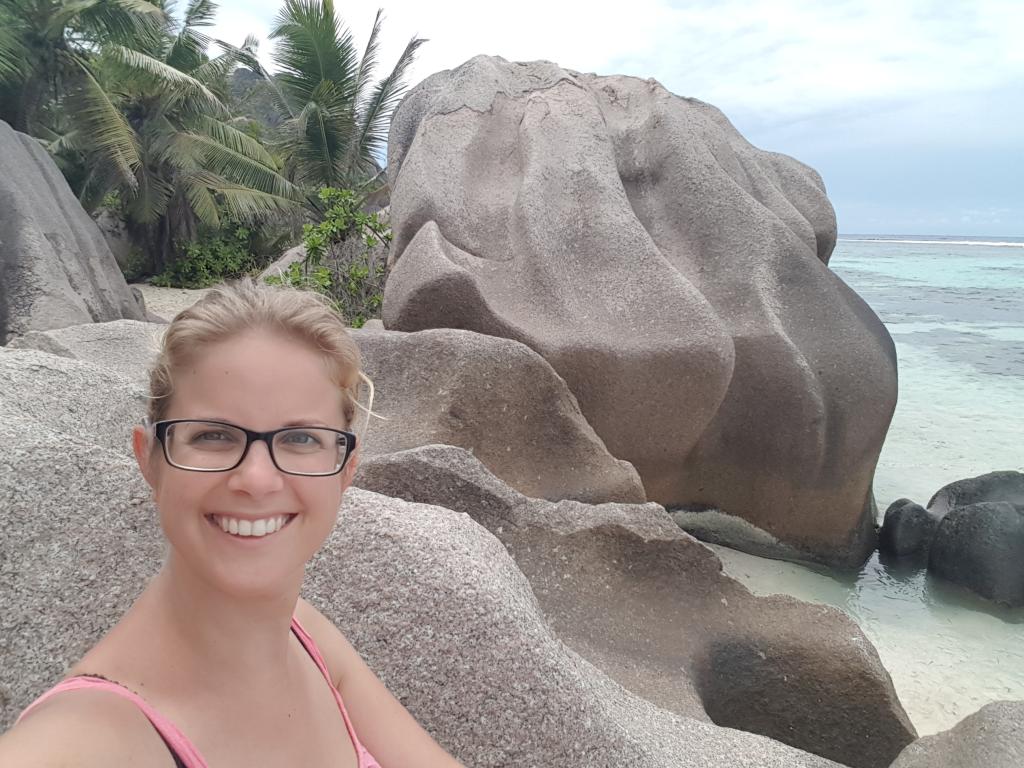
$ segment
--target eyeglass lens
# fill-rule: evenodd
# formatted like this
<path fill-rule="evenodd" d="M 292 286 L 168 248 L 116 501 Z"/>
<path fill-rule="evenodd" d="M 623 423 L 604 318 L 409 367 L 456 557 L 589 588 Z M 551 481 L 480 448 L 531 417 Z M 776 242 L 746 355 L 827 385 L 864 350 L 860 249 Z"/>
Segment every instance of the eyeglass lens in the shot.
<path fill-rule="evenodd" d="M 246 433 L 241 429 L 221 424 L 198 421 L 187 421 L 168 425 L 165 442 L 169 462 L 181 468 L 211 471 L 231 469 L 238 464 L 247 443 Z M 343 463 L 348 451 L 347 439 L 344 435 L 329 429 L 302 427 L 278 432 L 272 439 L 272 456 L 278 468 L 285 472 L 300 474 L 327 474 L 335 472 Z"/>

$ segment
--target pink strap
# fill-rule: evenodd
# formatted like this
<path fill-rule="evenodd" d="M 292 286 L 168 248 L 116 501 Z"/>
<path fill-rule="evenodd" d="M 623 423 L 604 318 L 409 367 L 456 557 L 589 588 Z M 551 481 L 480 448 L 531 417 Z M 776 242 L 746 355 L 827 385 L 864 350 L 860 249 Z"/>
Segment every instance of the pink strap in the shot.
<path fill-rule="evenodd" d="M 199 752 L 172 722 L 161 715 L 140 696 L 119 684 L 96 677 L 80 676 L 63 680 L 29 705 L 19 716 L 19 721 L 39 705 L 53 696 L 66 691 L 88 689 L 108 691 L 132 702 L 141 710 L 168 745 L 178 756 L 185 768 L 208 768 L 206 761 Z M 342 715 L 349 736 L 357 755 L 358 768 L 382 768 L 358 739 L 340 694 L 333 683 L 325 662 L 314 641 L 294 617 L 291 625 L 300 642 L 309 654 L 329 685 Z"/>
<path fill-rule="evenodd" d="M 306 632 L 297 619 L 293 617 L 292 622 L 292 627 L 300 641 L 310 655 L 325 678 L 334 696 L 342 715 L 351 741 L 356 751 L 357 756 L 358 768 L 381 768 L 379 764 L 359 740 L 352 724 L 341 696 L 333 682 L 323 657 L 311 636 Z"/>
<path fill-rule="evenodd" d="M 118 684 L 100 678 L 80 676 L 63 680 L 41 696 L 22 712 L 18 719 L 19 721 L 39 705 L 53 696 L 66 691 L 86 689 L 101 690 L 115 694 L 132 702 L 140 709 L 172 750 L 178 755 L 185 768 L 207 768 L 207 763 L 198 751 L 171 721 L 162 716 L 139 696 L 130 690 Z"/>

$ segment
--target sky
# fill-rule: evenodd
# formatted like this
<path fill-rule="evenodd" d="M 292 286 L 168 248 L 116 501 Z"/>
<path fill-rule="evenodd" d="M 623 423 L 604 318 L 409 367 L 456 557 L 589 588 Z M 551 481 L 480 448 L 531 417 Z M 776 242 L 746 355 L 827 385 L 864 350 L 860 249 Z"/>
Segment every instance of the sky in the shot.
<path fill-rule="evenodd" d="M 772 0 L 628 0 L 519 0 L 515 3 L 485 3 L 478 0 L 381 0 L 381 4 L 335 1 L 337 11 L 361 47 L 379 6 L 385 11 L 379 76 L 386 74 L 411 36 L 426 38 L 408 80 L 413 85 L 436 71 L 455 67 L 478 54 L 498 55 L 513 61 L 545 59 L 577 71 L 653 77 L 672 92 L 701 99 L 721 109 L 748 141 L 760 148 L 788 154 L 815 168 L 823 177 L 842 234 L 1024 236 L 1024 0 Z M 273 43 L 267 38 L 284 0 L 222 0 L 212 36 L 239 44 L 249 32 L 261 39 L 261 57 L 270 65 Z"/>

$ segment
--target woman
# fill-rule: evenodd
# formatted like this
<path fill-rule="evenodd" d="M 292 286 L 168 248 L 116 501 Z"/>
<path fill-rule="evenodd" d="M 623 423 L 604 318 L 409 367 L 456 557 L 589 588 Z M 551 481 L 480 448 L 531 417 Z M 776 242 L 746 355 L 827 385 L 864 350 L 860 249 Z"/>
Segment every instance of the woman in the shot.
<path fill-rule="evenodd" d="M 151 487 L 169 549 L 162 568 L 121 621 L 71 670 L 67 678 L 33 704 L 0 742 L 0 766 L 149 766 L 156 767 L 327 766 L 334 768 L 426 768 L 458 766 L 391 695 L 332 623 L 299 597 L 305 566 L 332 530 L 343 494 L 352 482 L 357 462 L 354 423 L 360 354 L 336 314 L 313 294 L 243 282 L 213 291 L 170 323 L 152 373 L 149 418 L 133 432 L 133 447 L 142 475 Z"/>

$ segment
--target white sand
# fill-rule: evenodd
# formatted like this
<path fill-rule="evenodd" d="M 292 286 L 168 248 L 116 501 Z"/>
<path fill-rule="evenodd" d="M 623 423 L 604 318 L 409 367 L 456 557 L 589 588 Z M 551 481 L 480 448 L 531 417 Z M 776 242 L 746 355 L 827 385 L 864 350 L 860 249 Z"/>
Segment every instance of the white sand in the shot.
<path fill-rule="evenodd" d="M 146 305 L 147 311 L 169 321 L 179 312 L 189 307 L 205 294 L 210 289 L 188 289 L 159 287 L 144 283 L 132 284 L 142 292 Z"/>

